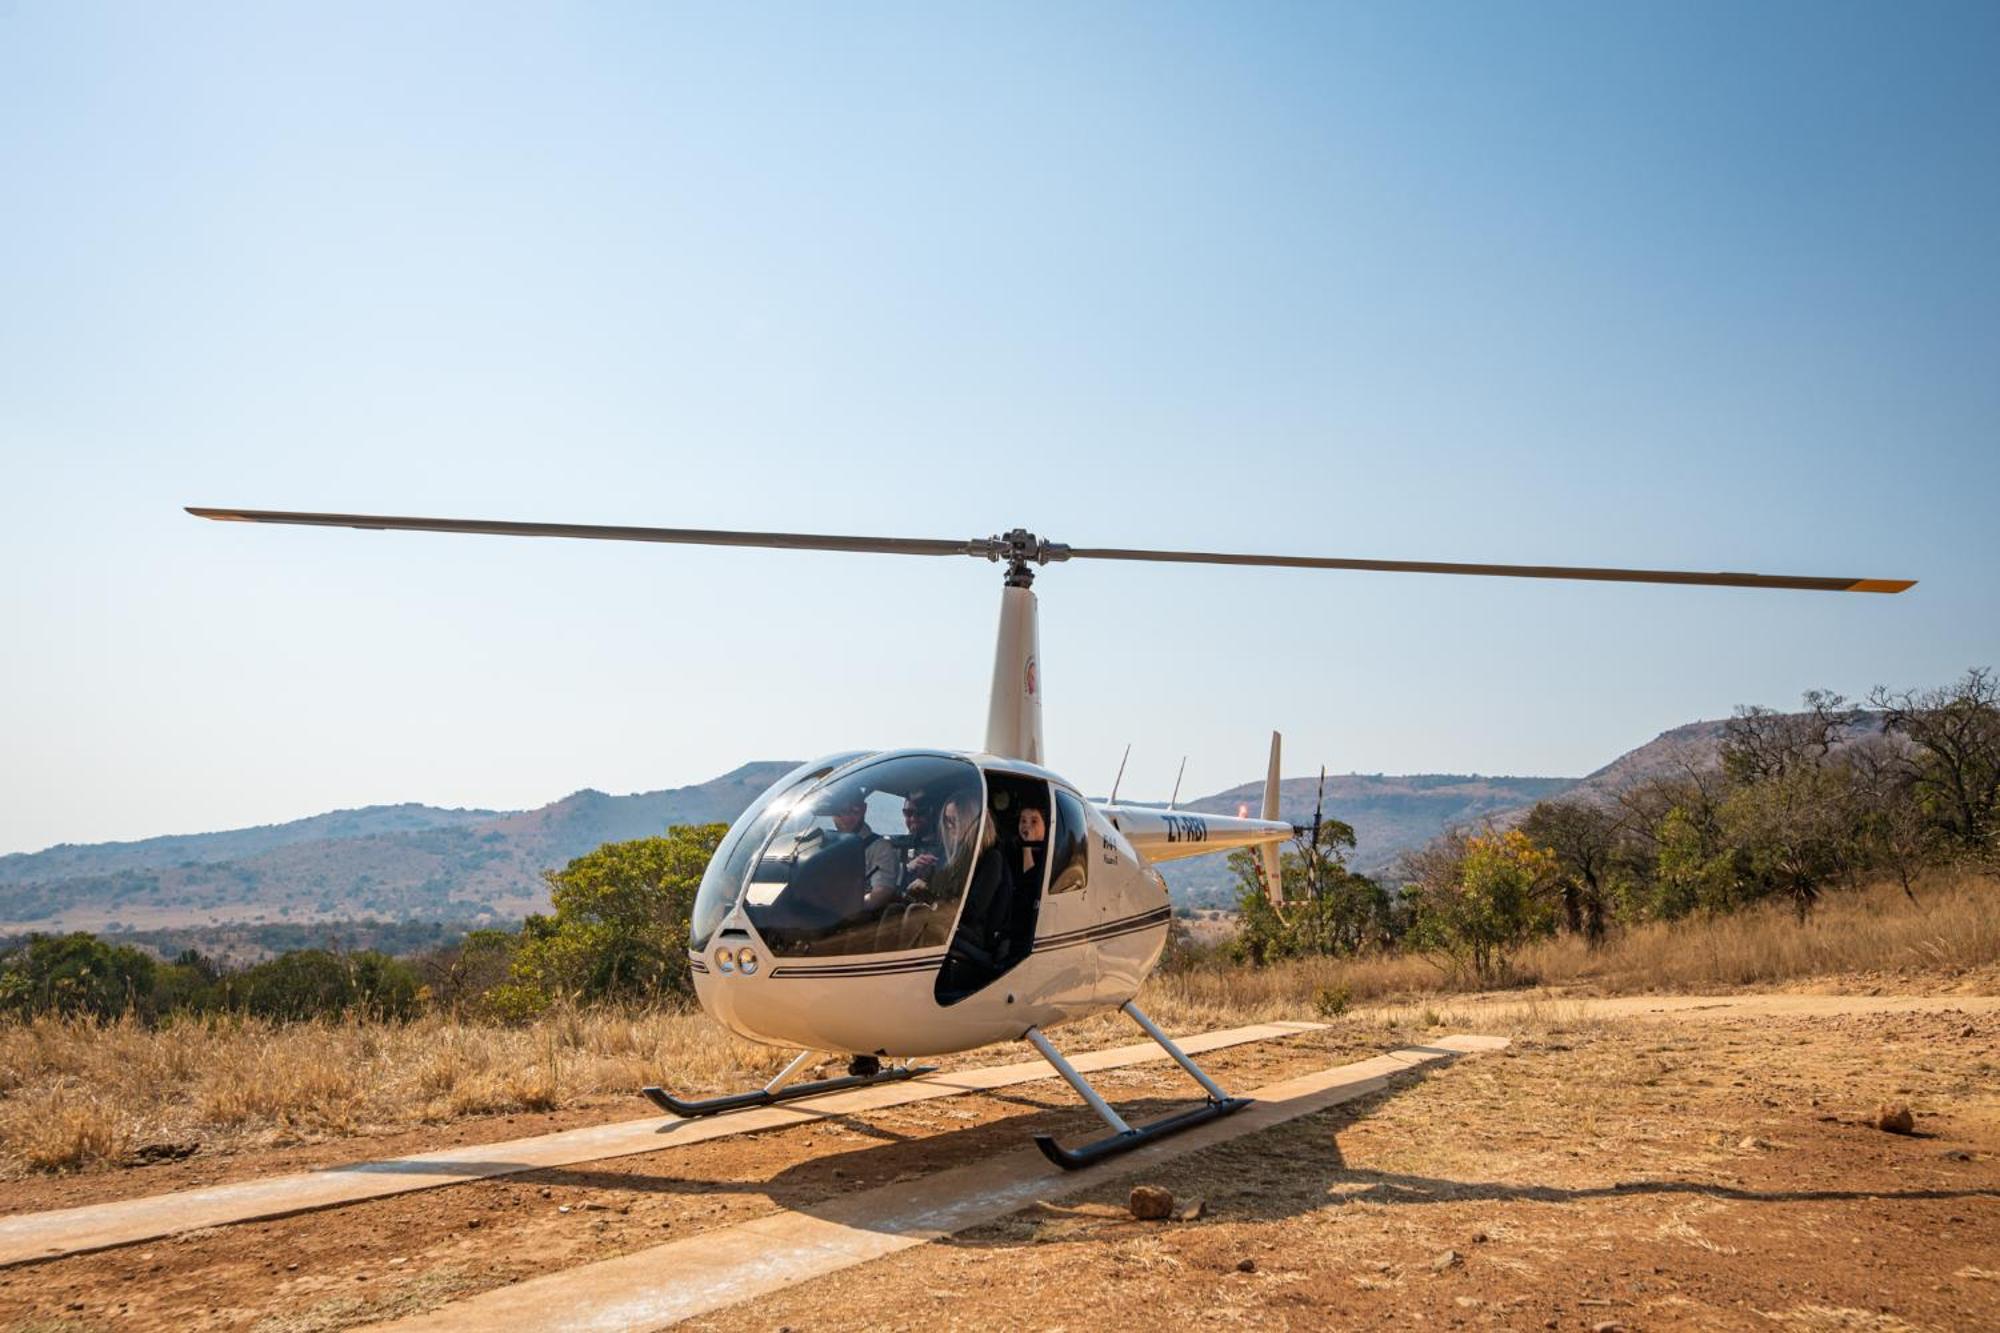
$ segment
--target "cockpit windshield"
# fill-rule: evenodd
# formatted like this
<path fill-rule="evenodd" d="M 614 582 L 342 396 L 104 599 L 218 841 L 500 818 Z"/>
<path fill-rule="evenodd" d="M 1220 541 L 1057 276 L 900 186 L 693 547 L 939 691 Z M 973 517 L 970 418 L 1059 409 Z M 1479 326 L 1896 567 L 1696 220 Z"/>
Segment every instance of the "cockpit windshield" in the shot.
<path fill-rule="evenodd" d="M 768 946 L 779 956 L 821 956 L 943 948 L 949 940 L 970 867 L 979 850 L 985 816 L 984 788 L 979 771 L 964 759 L 905 753 L 833 773 L 788 795 L 758 853 L 730 858 L 743 868 L 724 870 L 740 888 L 744 911 Z"/>
<path fill-rule="evenodd" d="M 736 902 L 752 860 L 768 840 L 773 827 L 789 812 L 794 796 L 835 769 L 868 752 L 856 751 L 831 756 L 799 766 L 778 779 L 739 817 L 710 860 L 701 881 L 691 913 L 690 948 L 697 952 L 703 951 Z"/>

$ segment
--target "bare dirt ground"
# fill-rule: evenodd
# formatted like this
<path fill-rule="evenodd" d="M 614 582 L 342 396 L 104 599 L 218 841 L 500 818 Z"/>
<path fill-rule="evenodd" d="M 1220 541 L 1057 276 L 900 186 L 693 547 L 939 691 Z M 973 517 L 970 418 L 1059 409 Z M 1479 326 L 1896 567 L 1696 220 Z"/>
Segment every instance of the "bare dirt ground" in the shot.
<path fill-rule="evenodd" d="M 1138 1224 L 1123 1209 L 1130 1181 L 1107 1185 L 1068 1207 L 1040 1209 L 696 1323 L 710 1328 L 979 1328 L 1152 1328 L 1219 1321 L 1275 1328 L 1390 1326 L 1622 1329 L 1960 1329 L 2000 1327 L 2000 1022 L 1959 1012 L 1779 1015 L 1765 1010 L 1692 1024 L 1583 1017 L 1521 1036 L 1507 1053 L 1464 1061 L 1370 1099 L 1184 1159 L 1152 1181 L 1207 1205 L 1200 1221 Z M 1917 1135 L 1885 1134 L 1867 1122 L 1879 1102 L 1892 1097 L 1914 1108 Z"/>
<path fill-rule="evenodd" d="M 1216 1053 L 1208 1062 L 1227 1085 L 1246 1088 L 1375 1053 L 1432 1030 L 1512 1030 L 1515 1047 L 1403 1080 L 1383 1094 L 1177 1160 L 1145 1178 L 1206 1205 L 1199 1220 L 1137 1224 L 1123 1210 L 1130 1179 L 710 1317 L 712 1328 L 1137 1328 L 1195 1320 L 1300 1328 L 1358 1326 L 1819 1329 L 2000 1328 L 2000 1016 L 1991 1000 L 1936 998 L 1918 1012 L 1880 1012 L 1884 1003 L 1789 996 L 1610 1018 L 1599 1001 L 1522 1007 L 1517 996 L 1391 1015 L 1356 1014 L 1332 1030 Z M 475 1183 L 0 1271 L 0 1327 L 44 1332 L 117 1328 L 337 1329 L 427 1308 L 473 1292 L 932 1171 L 1020 1143 L 1029 1131 L 1093 1132 L 1068 1089 L 1052 1081 L 580 1167 Z M 1106 1093 L 1143 1115 L 1186 1099 L 1189 1084 L 1157 1065 L 1108 1075 Z M 1878 1103 L 1894 1099 L 1913 1108 L 1916 1135 L 1885 1134 L 1868 1123 Z M 106 1174 L 131 1195 L 171 1187 L 157 1169 Z M 533 1132 L 545 1117 L 518 1116 L 503 1136 Z M 453 1141 L 435 1129 L 406 1148 Z"/>

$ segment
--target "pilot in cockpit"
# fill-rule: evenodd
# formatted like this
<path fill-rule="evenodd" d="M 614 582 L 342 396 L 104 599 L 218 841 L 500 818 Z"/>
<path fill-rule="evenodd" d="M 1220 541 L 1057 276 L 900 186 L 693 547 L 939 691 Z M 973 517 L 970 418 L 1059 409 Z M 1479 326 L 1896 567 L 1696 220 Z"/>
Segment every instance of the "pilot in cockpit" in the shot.
<path fill-rule="evenodd" d="M 876 833 L 866 823 L 866 790 L 858 786 L 848 786 L 831 793 L 824 808 L 839 834 L 858 837 L 862 841 L 865 884 L 861 905 L 871 910 L 886 906 L 896 895 L 901 885 L 900 857 L 892 841 Z"/>

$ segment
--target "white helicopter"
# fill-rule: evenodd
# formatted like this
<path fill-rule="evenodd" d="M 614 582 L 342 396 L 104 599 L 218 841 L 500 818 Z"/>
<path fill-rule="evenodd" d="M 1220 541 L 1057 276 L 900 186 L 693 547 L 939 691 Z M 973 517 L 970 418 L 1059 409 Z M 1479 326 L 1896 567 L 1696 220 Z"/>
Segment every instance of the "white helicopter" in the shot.
<path fill-rule="evenodd" d="M 1914 581 L 1228 554 L 1061 546 L 1024 530 L 964 541 L 561 524 L 189 507 L 198 518 L 278 524 L 983 558 L 1006 566 L 984 749 L 914 749 L 836 754 L 801 766 L 779 779 L 733 823 L 707 868 L 691 913 L 690 965 L 700 1005 L 728 1029 L 752 1041 L 801 1051 L 764 1088 L 705 1100 L 685 1101 L 656 1086 L 642 1090 L 660 1108 L 682 1118 L 769 1104 L 931 1072 L 907 1060 L 1017 1039 L 1030 1043 L 1110 1127 L 1110 1135 L 1072 1150 L 1038 1135 L 1039 1148 L 1070 1170 L 1243 1108 L 1248 1099 L 1230 1096 L 1133 1003 L 1165 947 L 1171 913 L 1167 887 L 1153 863 L 1239 848 L 1257 849 L 1265 893 L 1284 908 L 1279 846 L 1298 831 L 1278 815 L 1280 740 L 1274 732 L 1259 817 L 1200 815 L 1116 802 L 1093 803 L 1072 783 L 1044 767 L 1035 569 L 1054 562 L 1093 559 L 1897 593 Z M 1117 1113 L 1047 1039 L 1048 1029 L 1109 1009 L 1121 1009 L 1199 1084 L 1206 1100 L 1192 1109 L 1135 1128 Z M 821 1052 L 852 1057 L 846 1077 L 796 1081 Z"/>

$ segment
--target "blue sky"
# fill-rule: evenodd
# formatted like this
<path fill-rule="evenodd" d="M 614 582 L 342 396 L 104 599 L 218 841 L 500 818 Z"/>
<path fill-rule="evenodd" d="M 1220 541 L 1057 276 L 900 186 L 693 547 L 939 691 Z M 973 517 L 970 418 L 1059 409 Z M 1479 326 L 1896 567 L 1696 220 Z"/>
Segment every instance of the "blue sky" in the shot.
<path fill-rule="evenodd" d="M 0 5 L 0 624 L 0 851 L 260 823 L 375 801 L 526 807 L 586 785 L 626 792 L 702 780 L 748 759 L 980 739 L 998 578 L 977 563 L 235 527 L 185 518 L 183 503 L 967 538 L 1023 524 L 1066 543 L 1921 577 L 1902 598 L 1250 571 L 1066 565 L 1040 581 L 1051 762 L 1100 791 L 1132 741 L 1128 792 L 1164 794 L 1184 752 L 1190 792 L 1253 778 L 1270 727 L 1286 731 L 1290 769 L 1580 774 L 1671 725 L 1806 689 L 1940 683 L 2000 656 L 2000 79 L 2000 10 L 1990 5 L 180 6 Z"/>

